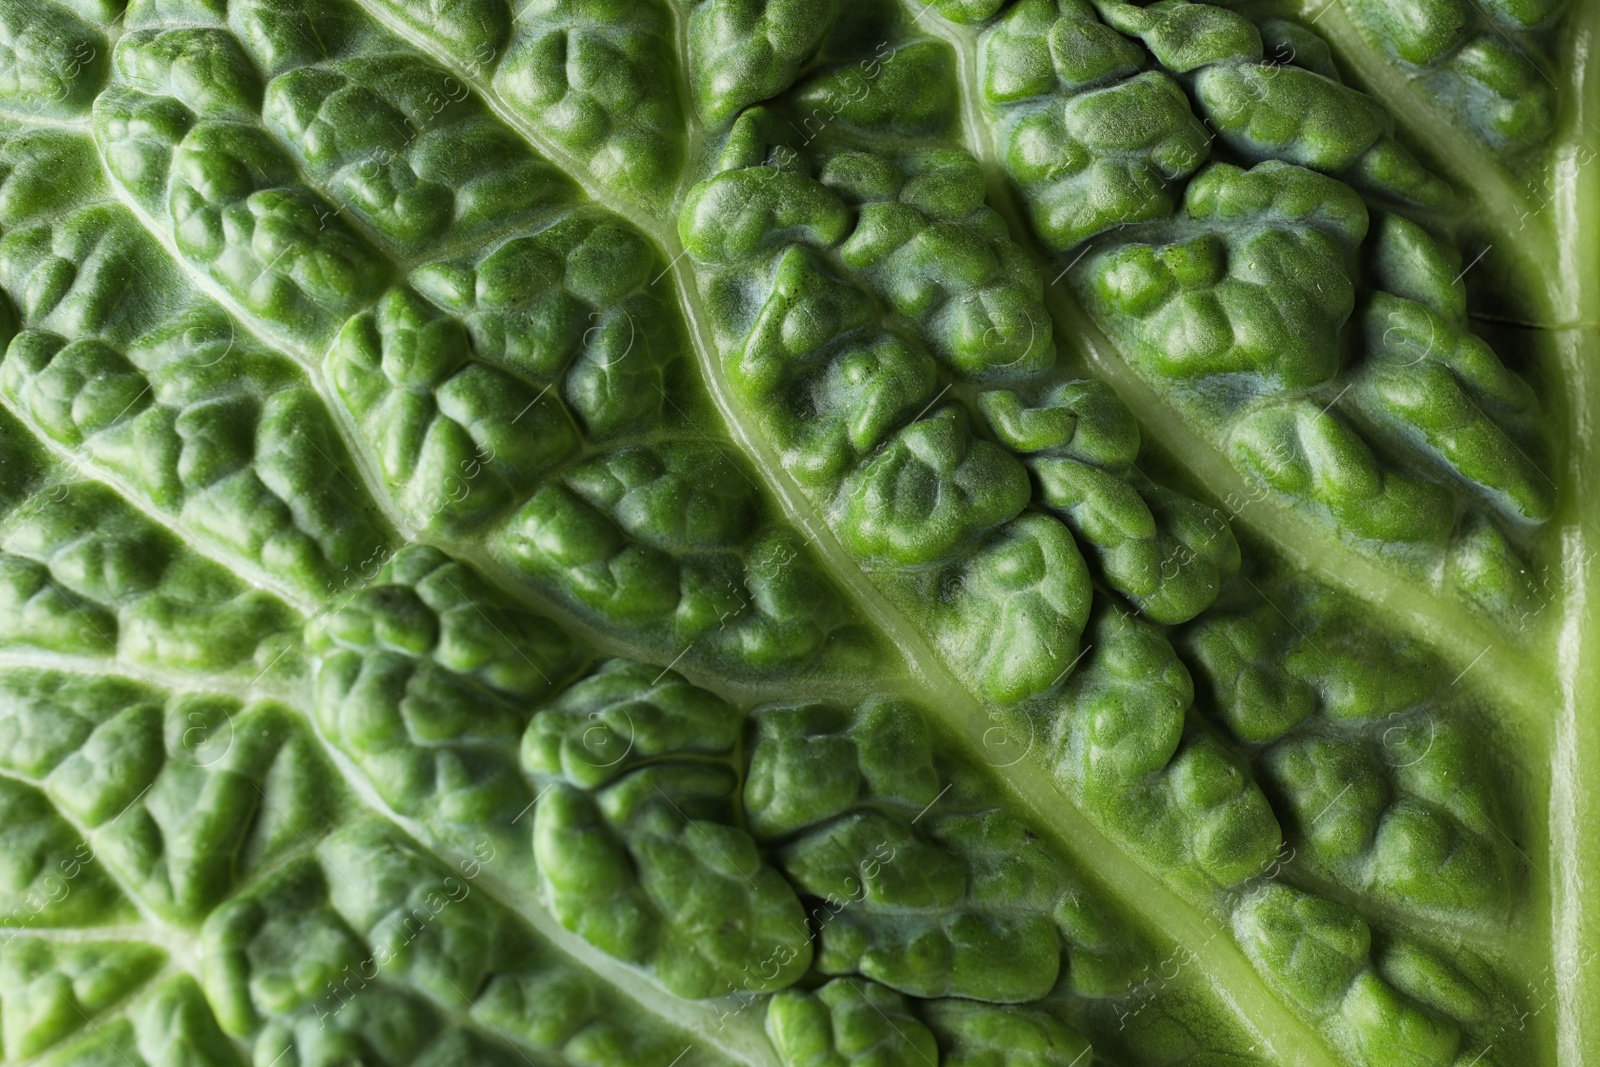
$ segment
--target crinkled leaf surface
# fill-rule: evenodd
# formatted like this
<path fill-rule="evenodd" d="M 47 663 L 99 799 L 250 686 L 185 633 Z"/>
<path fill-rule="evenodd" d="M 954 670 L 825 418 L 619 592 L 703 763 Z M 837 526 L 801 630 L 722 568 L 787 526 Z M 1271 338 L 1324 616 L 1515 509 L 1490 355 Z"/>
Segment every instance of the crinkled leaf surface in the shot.
<path fill-rule="evenodd" d="M 1591 77 L 1600 6 L 1591 0 L 107 0 L 0 1 L 0 1059 L 56 1067 L 1050 1067 L 1280 1064 L 1301 1067 L 1576 1067 L 1600 1058 L 1600 632 L 1591 595 L 1600 567 L 1600 94 Z"/>

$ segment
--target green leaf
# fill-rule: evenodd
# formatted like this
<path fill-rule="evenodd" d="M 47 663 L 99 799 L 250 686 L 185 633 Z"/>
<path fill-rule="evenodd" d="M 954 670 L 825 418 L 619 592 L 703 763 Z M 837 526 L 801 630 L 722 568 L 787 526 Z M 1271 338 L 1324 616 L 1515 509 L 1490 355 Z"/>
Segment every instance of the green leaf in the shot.
<path fill-rule="evenodd" d="M 1577 1067 L 1600 1050 L 1594 768 L 1600 756 L 1594 419 L 1600 361 L 1600 140 L 1589 73 L 1597 0 L 1207 3 L 1196 0 L 0 0 L 0 1060 L 8 1064 L 233 1067 L 1058 1067 L 1244 1064 Z"/>

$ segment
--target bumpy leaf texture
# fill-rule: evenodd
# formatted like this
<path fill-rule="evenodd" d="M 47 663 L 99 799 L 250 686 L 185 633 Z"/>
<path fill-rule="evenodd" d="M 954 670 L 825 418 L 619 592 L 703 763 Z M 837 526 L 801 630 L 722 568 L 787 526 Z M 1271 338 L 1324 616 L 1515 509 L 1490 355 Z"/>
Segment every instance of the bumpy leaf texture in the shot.
<path fill-rule="evenodd" d="M 0 1058 L 55 1067 L 1036 1067 L 1281 1064 L 1308 1067 L 1575 1067 L 1600 1060 L 1600 558 L 1600 116 L 1593 0 L 450 0 L 0 0 Z"/>

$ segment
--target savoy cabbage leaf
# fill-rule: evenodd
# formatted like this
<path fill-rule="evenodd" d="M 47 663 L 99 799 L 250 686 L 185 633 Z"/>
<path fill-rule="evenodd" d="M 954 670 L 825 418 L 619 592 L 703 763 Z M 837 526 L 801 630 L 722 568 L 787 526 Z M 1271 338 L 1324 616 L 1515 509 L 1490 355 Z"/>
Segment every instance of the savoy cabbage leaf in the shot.
<path fill-rule="evenodd" d="M 1281 1064 L 1308 1067 L 1577 1067 L 1600 1056 L 1599 631 L 1589 592 L 1600 575 L 1600 515 L 1583 491 L 1600 476 L 1600 128 L 1590 74 L 1600 3 L 1573 0 L 0 0 L 0 1061 L 64 1067 L 1051 1067 Z"/>

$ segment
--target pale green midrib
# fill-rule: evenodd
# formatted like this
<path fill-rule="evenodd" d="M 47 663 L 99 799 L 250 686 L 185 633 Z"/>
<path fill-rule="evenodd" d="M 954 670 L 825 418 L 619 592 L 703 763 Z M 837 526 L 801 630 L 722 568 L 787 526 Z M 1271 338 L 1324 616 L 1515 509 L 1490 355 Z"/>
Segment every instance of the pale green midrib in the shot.
<path fill-rule="evenodd" d="M 1469 312 L 1467 318 L 1469 324 L 1480 323 L 1493 327 L 1508 327 L 1523 330 L 1544 333 L 1600 328 L 1600 319 L 1538 323 L 1520 320 L 1492 314 Z"/>
<path fill-rule="evenodd" d="M 22 131 L 29 132 L 34 129 L 47 129 L 75 133 L 85 133 L 85 126 L 82 119 L 58 116 L 38 116 L 19 111 L 8 106 L 0 106 L 0 121 L 12 124 Z"/>
<path fill-rule="evenodd" d="M 1593 953 L 1600 951 L 1600 916 L 1593 900 L 1600 881 L 1600 843 L 1593 829 L 1599 813 L 1592 783 L 1595 767 L 1600 765 L 1600 620 L 1593 619 L 1600 564 L 1592 559 L 1571 579 L 1559 642 L 1562 697 L 1550 749 L 1551 777 L 1547 827 L 1551 894 L 1551 967 L 1562 978 L 1557 988 L 1556 1037 L 1560 1063 L 1569 1067 L 1591 1062 L 1600 1043 L 1600 980 L 1593 965 Z M 1600 358 L 1600 337 L 1575 337 L 1566 350 L 1566 380 L 1573 385 L 1574 439 L 1581 442 L 1568 463 L 1568 476 L 1575 486 L 1600 479 L 1600 380 L 1594 369 Z M 1564 529 L 1563 549 L 1566 556 L 1596 547 L 1585 543 L 1582 524 L 1572 523 Z M 1591 523 L 1600 522 L 1600 500 L 1576 498 L 1567 509 Z"/>
<path fill-rule="evenodd" d="M 1028 759 L 1006 767 L 1003 774 L 982 772 L 996 791 L 1010 796 L 1032 824 L 1089 879 L 1120 906 L 1139 915 L 1153 939 L 1167 939 L 1191 952 L 1214 977 L 1231 978 L 1233 988 L 1260 986 L 1255 972 L 1226 938 L 1213 938 L 1201 913 L 1135 861 L 1081 814 L 1038 763 Z M 881 633 L 889 636 L 912 670 L 905 684 L 884 684 L 933 715 L 938 730 L 967 754 L 984 751 L 993 720 L 927 643 L 870 582 L 832 534 L 824 518 L 796 486 L 788 484 L 779 459 L 766 443 L 747 434 L 732 392 L 715 357 L 702 357 L 713 395 L 735 440 L 756 460 L 762 476 L 793 522 L 808 534 L 826 569 Z M 1230 996 L 1226 998 L 1254 1032 L 1261 1033 L 1257 1019 Z M 1335 1059 L 1304 1061 L 1291 1055 L 1290 1061 L 1335 1064 Z M 1208 951 L 1207 943 L 1218 944 L 1219 951 Z M 704 318 L 692 319 L 698 330 Z"/>
<path fill-rule="evenodd" d="M 1514 183 L 1483 144 L 1460 130 L 1455 115 L 1431 105 L 1416 91 L 1413 79 L 1400 70 L 1396 62 L 1380 55 L 1343 10 L 1344 0 L 1289 0 L 1302 18 L 1331 43 L 1338 58 L 1348 65 L 1361 85 L 1391 113 L 1409 136 L 1429 153 L 1431 162 L 1458 184 L 1469 189 L 1496 246 L 1509 252 L 1523 276 L 1536 277 L 1548 251 L 1543 225 L 1527 228 L 1526 218 L 1542 213 L 1531 204 L 1524 190 Z M 1573 317 L 1558 300 L 1542 310 L 1550 317 Z M 1547 288 L 1525 294 L 1535 299 L 1549 302 L 1552 291 Z"/>
<path fill-rule="evenodd" d="M 170 692 L 201 692 L 234 698 L 244 702 L 273 701 L 294 706 L 307 699 L 303 680 L 291 687 L 252 684 L 250 678 L 256 671 L 228 674 L 213 672 L 185 672 L 166 667 L 136 662 L 122 656 L 96 657 L 56 653 L 12 644 L 0 650 L 0 677 L 12 671 L 35 671 L 54 672 L 78 676 L 115 677 L 142 683 Z"/>
<path fill-rule="evenodd" d="M 159 949 L 164 932 L 142 923 L 124 923 L 89 927 L 0 927 L 0 935 L 8 945 L 12 940 L 27 940 L 56 944 L 89 944 L 105 942 L 140 942 Z"/>
<path fill-rule="evenodd" d="M 690 54 L 689 22 L 696 0 L 668 0 L 673 10 L 675 55 L 680 61 L 674 65 L 679 76 L 675 80 L 687 131 L 683 171 L 676 183 L 670 205 L 683 204 L 698 179 L 694 164 L 700 159 L 709 134 L 698 118 L 690 70 L 687 63 L 681 61 Z"/>
<path fill-rule="evenodd" d="M 596 200 L 626 218 L 670 255 L 671 271 L 690 328 L 691 339 L 706 385 L 733 438 L 754 461 L 759 474 L 790 520 L 806 535 L 831 575 L 896 645 L 922 684 L 917 696 L 970 751 L 983 751 L 987 715 L 935 654 L 868 581 L 832 535 L 823 517 L 787 477 L 774 451 L 748 434 L 724 375 L 692 275 L 681 259 L 683 250 L 675 229 L 639 216 L 629 205 L 596 189 L 586 169 L 500 100 L 492 85 L 457 68 L 449 54 L 416 37 L 410 27 L 375 10 L 372 0 L 358 0 L 361 7 L 391 31 L 467 81 L 505 122 L 582 184 Z M 1127 856 L 1069 804 L 1044 771 L 1028 760 L 1000 775 L 989 775 L 993 783 L 1019 801 L 1033 823 L 1045 828 L 1057 847 L 1080 863 L 1115 898 L 1135 907 L 1145 919 L 1160 918 L 1153 926 L 1211 964 L 1212 975 L 1229 978 L 1236 987 L 1261 990 L 1260 977 L 1227 938 L 1212 938 L 1198 912 Z M 1278 1014 L 1276 1030 L 1310 1040 L 1305 1025 L 1283 1013 L 1277 1001 L 1256 997 L 1247 1011 L 1232 996 L 1222 995 L 1245 1020 L 1269 1008 Z M 1287 1062 L 1332 1066 L 1337 1060 L 1317 1055 L 1308 1060 L 1291 1049 L 1283 1050 Z"/>
<path fill-rule="evenodd" d="M 1259 976 L 1228 938 L 1214 938 L 1202 914 L 1116 845 L 1075 807 L 1044 770 L 1030 758 L 1006 767 L 1003 774 L 984 772 L 993 787 L 1011 796 L 1035 826 L 1111 899 L 1143 920 L 1149 934 L 1184 947 L 1218 983 L 1217 993 L 1251 1030 L 1270 1042 L 1278 1034 L 1293 1034 L 1299 1044 L 1282 1050 L 1286 1062 L 1334 1065 L 1332 1057 L 1302 1055 L 1306 1049 L 1318 1047 L 1308 1027 L 1284 1013 L 1277 1001 L 1255 997 L 1245 1006 L 1231 990 L 1263 991 Z M 871 583 L 833 535 L 824 516 L 789 479 L 776 452 L 744 430 L 747 423 L 722 370 L 693 281 L 685 270 L 681 286 L 707 382 L 733 436 L 756 460 L 762 476 L 793 521 L 809 535 L 832 576 L 900 649 L 919 684 L 904 692 L 935 716 L 940 729 L 968 753 L 983 752 L 992 719 L 931 647 Z M 964 109 L 971 93 L 962 92 Z"/>
<path fill-rule="evenodd" d="M 913 694 L 923 705 L 944 710 L 951 692 L 963 693 L 961 715 L 944 714 L 946 728 L 962 736 L 963 747 L 982 750 L 985 714 L 933 652 L 918 640 L 873 586 L 863 580 L 854 563 L 833 540 L 823 519 L 799 493 L 791 493 L 772 472 L 782 470 L 776 455 L 746 434 L 729 397 L 695 286 L 686 268 L 674 265 L 673 273 L 693 331 L 696 351 L 717 405 L 739 445 L 760 460 L 759 469 L 791 520 L 807 533 L 834 575 L 873 616 L 882 631 L 892 635 L 924 683 Z M 1006 789 L 1022 801 L 1038 824 L 1050 827 L 1059 847 L 1070 854 L 1097 854 L 1085 866 L 1126 904 L 1129 898 L 1121 893 L 1129 882 L 1146 882 L 1157 906 L 1144 908 L 1180 925 L 1188 936 L 1177 940 L 1202 947 L 1198 955 L 1218 956 L 1203 950 L 1213 940 L 1201 915 L 1140 868 L 1131 866 L 1126 856 L 1085 819 L 1068 834 L 1052 825 L 1064 798 L 1043 771 L 1025 763 L 1021 776 L 1033 779 L 1029 788 Z M 587 176 L 586 168 L 529 126 L 480 79 L 473 85 L 498 115 L 573 176 Z M 623 216 L 674 255 L 682 250 L 675 233 L 634 212 L 632 205 L 586 185 L 586 191 L 604 206 Z M 1259 989 L 1259 976 L 1230 943 L 1224 959 L 1212 958 L 1212 973 L 1232 971 L 1235 980 Z M 365 3 L 368 13 L 446 66 L 452 66 L 451 57 L 410 38 L 409 27 L 388 20 Z M 1307 1032 L 1300 1020 L 1284 1017 L 1302 1037 Z M 1134 878 L 1108 879 L 1108 872 L 1118 870 Z M 1225 995 L 1247 1019 L 1253 1014 Z M 1012 766 L 1008 771 L 1015 778 L 1020 768 Z M 1171 926 L 1157 926 L 1170 935 Z"/>
<path fill-rule="evenodd" d="M 314 715 L 304 717 L 328 757 L 361 803 L 405 833 L 436 860 L 449 866 L 475 862 L 481 867 L 477 879 L 487 887 L 491 899 L 530 928 L 577 967 L 590 972 L 626 998 L 640 1005 L 646 1014 L 707 1045 L 729 1059 L 754 1067 L 780 1067 L 752 1016 L 737 1018 L 730 1026 L 713 1026 L 720 1016 L 712 1001 L 690 1001 L 668 993 L 636 968 L 601 951 L 555 921 L 534 891 L 496 873 L 490 863 L 457 851 L 421 823 L 397 813 L 380 797 L 363 771 L 324 734 Z"/>
<path fill-rule="evenodd" d="M 1600 836 L 1593 831 L 1598 805 L 1592 783 L 1600 758 L 1600 622 L 1596 591 L 1600 586 L 1599 557 L 1580 569 L 1569 592 L 1560 644 L 1563 697 L 1553 750 L 1549 822 L 1552 969 L 1557 981 L 1556 1053 L 1564 1067 L 1591 1062 L 1600 1051 L 1600 979 L 1592 955 L 1600 949 L 1600 910 L 1594 897 L 1600 882 Z M 1572 154 L 1599 147 L 1594 125 L 1600 121 L 1600 73 L 1593 69 L 1600 37 L 1600 1 L 1586 0 L 1571 16 L 1566 67 L 1577 81 L 1562 134 L 1557 176 L 1568 170 L 1571 182 L 1559 182 L 1556 203 L 1559 277 L 1569 288 L 1568 301 L 1581 317 L 1600 321 L 1600 176 L 1592 158 L 1583 166 Z M 1593 330 L 1573 335 L 1562 351 L 1562 379 L 1571 384 L 1570 437 L 1578 443 L 1568 461 L 1568 485 L 1593 487 L 1600 478 L 1600 337 Z M 1572 513 L 1563 550 L 1600 550 L 1600 495 L 1573 491 L 1567 506 Z"/>

